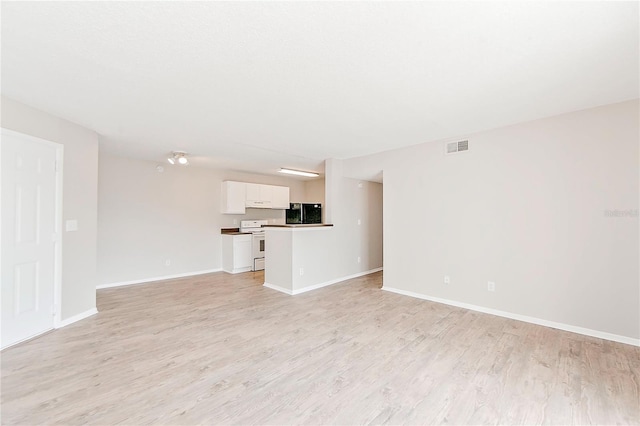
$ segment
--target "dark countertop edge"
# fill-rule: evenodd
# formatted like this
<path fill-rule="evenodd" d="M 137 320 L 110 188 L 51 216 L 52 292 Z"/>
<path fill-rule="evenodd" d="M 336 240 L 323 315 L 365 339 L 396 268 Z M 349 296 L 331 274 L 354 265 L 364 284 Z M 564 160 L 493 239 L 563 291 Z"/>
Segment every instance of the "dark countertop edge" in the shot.
<path fill-rule="evenodd" d="M 277 228 L 305 228 L 324 227 L 332 227 L 335 225 L 331 224 L 287 224 L 283 225 L 282 224 L 278 225 L 263 225 L 264 228 L 270 227 Z"/>
<path fill-rule="evenodd" d="M 221 234 L 224 235 L 248 235 L 252 233 L 240 232 L 239 228 L 221 228 Z"/>
<path fill-rule="evenodd" d="M 239 228 L 235 227 L 236 228 L 221 228 L 221 232 L 222 234 L 229 233 L 239 232 Z"/>

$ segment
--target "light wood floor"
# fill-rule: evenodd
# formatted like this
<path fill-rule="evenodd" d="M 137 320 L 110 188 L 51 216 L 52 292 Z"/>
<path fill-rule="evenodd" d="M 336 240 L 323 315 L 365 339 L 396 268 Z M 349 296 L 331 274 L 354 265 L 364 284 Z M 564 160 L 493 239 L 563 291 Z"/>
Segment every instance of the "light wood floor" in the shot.
<path fill-rule="evenodd" d="M 293 297 L 262 287 L 263 273 L 232 275 L 218 273 L 192 278 L 98 291 L 98 315 L 2 352 L 1 408 L 3 424 L 221 424 L 639 424 L 640 348 L 564 332 L 381 291 L 381 272 Z"/>

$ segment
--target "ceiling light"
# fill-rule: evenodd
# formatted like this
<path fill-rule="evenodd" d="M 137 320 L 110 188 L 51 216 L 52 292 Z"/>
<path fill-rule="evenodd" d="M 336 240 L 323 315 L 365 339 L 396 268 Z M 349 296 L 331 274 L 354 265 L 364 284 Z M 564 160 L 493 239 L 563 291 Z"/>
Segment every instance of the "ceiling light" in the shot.
<path fill-rule="evenodd" d="M 173 165 L 174 164 L 178 163 L 182 165 L 188 165 L 188 159 L 186 158 L 187 154 L 186 152 L 179 151 L 175 151 L 170 153 L 167 159 L 168 162 Z"/>
<path fill-rule="evenodd" d="M 318 177 L 319 175 L 318 173 L 312 172 L 302 171 L 284 168 L 282 168 L 278 171 L 281 173 L 296 175 L 308 177 Z"/>

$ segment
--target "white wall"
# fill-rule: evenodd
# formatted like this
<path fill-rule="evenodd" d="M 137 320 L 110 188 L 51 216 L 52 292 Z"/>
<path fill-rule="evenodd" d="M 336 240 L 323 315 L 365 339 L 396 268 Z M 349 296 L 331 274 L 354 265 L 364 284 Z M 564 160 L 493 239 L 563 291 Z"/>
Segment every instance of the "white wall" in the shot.
<path fill-rule="evenodd" d="M 200 168 L 192 166 L 184 167 L 165 165 L 163 174 L 156 171 L 157 163 L 114 156 L 103 152 L 100 156 L 99 183 L 98 240 L 98 285 L 102 285 L 151 279 L 161 277 L 221 269 L 222 265 L 220 228 L 237 227 L 241 219 L 269 219 L 275 223 L 285 223 L 285 210 L 248 209 L 246 215 L 226 215 L 220 213 L 221 181 L 228 180 L 263 183 L 290 187 L 290 199 L 305 199 L 304 181 L 282 177 Z M 168 258 L 170 266 L 164 265 Z"/>
<path fill-rule="evenodd" d="M 383 241 L 382 213 L 383 209 L 382 184 L 343 177 L 343 160 L 331 159 L 325 162 L 326 185 L 324 214 L 326 223 L 333 223 L 336 239 L 335 245 L 331 249 L 336 255 L 332 266 L 335 270 L 334 277 L 347 276 L 382 267 Z M 361 259 L 360 263 L 356 262 L 359 256 Z"/>
<path fill-rule="evenodd" d="M 1 101 L 1 123 L 2 127 L 64 145 L 63 196 L 63 221 L 75 218 L 78 222 L 78 230 L 74 232 L 62 232 L 62 272 L 61 317 L 63 321 L 76 315 L 82 314 L 95 308 L 97 211 L 97 184 L 98 136 L 95 132 L 2 96 Z"/>
<path fill-rule="evenodd" d="M 321 203 L 324 207 L 325 199 L 325 179 L 320 178 L 304 182 L 305 192 L 305 199 L 301 202 L 310 203 Z M 297 201 L 296 199 L 291 201 Z"/>
<path fill-rule="evenodd" d="M 443 155 L 443 142 L 427 143 L 378 155 L 344 161 L 344 175 L 371 176 L 382 170 L 384 177 L 384 286 L 418 294 L 488 308 L 634 339 L 640 338 L 640 295 L 638 234 L 639 154 L 639 104 L 637 100 L 572 113 L 462 137 L 469 140 L 471 152 L 450 156 Z M 630 210 L 631 217 L 606 217 L 605 210 Z M 496 292 L 487 292 L 487 281 L 496 281 Z M 443 285 L 444 274 L 451 276 L 451 284 Z"/>

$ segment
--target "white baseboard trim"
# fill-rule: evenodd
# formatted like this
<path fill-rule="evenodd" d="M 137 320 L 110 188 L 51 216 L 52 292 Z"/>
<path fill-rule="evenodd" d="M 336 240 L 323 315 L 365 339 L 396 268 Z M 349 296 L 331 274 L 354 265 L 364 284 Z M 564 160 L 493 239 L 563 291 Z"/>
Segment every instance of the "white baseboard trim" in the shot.
<path fill-rule="evenodd" d="M 640 339 L 633 338 L 571 325 L 546 320 L 537 318 L 484 307 L 461 302 L 433 297 L 409 291 L 399 289 L 383 285 L 382 290 L 416 298 L 444 304 L 498 316 L 561 330 L 603 339 L 636 346 L 640 346 Z"/>
<path fill-rule="evenodd" d="M 36 338 L 40 336 L 55 330 L 55 326 L 54 328 L 47 329 L 30 336 L 25 338 L 6 345 L 0 348 L 0 351 L 4 351 L 4 350 L 19 344 Z"/>
<path fill-rule="evenodd" d="M 93 308 L 81 313 L 73 316 L 64 320 L 59 321 L 55 326 L 56 330 L 57 329 L 64 327 L 81 320 L 91 316 L 97 314 L 98 312 L 97 308 Z"/>
<path fill-rule="evenodd" d="M 289 290 L 280 286 L 275 285 L 265 282 L 263 286 L 282 292 L 289 295 L 295 295 L 303 293 L 331 285 L 351 279 L 356 278 L 383 270 L 384 268 L 380 267 L 347 276 L 342 277 L 310 286 L 299 289 L 293 290 Z"/>
<path fill-rule="evenodd" d="M 222 271 L 221 267 L 220 268 L 207 270 L 190 272 L 165 276 L 155 277 L 129 281 L 103 284 L 96 286 L 96 290 L 116 287 L 148 283 L 150 282 L 161 281 L 171 279 L 200 275 L 217 272 L 221 272 Z"/>
<path fill-rule="evenodd" d="M 292 295 L 295 294 L 291 291 L 283 287 L 267 283 L 266 281 L 263 285 L 265 287 L 284 293 L 288 295 Z"/>
<path fill-rule="evenodd" d="M 221 271 L 222 271 L 229 274 L 237 274 L 241 273 L 250 272 L 252 271 L 251 267 L 246 267 L 248 268 L 243 268 L 236 270 L 230 270 L 232 271 L 222 269 Z"/>
<path fill-rule="evenodd" d="M 66 326 L 91 316 L 97 314 L 98 312 L 97 308 L 93 308 L 84 312 L 71 317 L 65 320 L 59 321 L 53 324 L 53 328 L 47 329 L 25 338 L 7 345 L 1 348 L 0 350 L 4 350 L 16 345 L 36 338 L 47 333 Z"/>
<path fill-rule="evenodd" d="M 293 295 L 299 294 L 317 289 L 328 286 L 351 279 L 356 278 L 373 273 L 380 271 L 384 268 L 380 267 L 350 275 L 342 277 L 332 280 L 310 286 L 295 290 L 293 290 Z"/>

